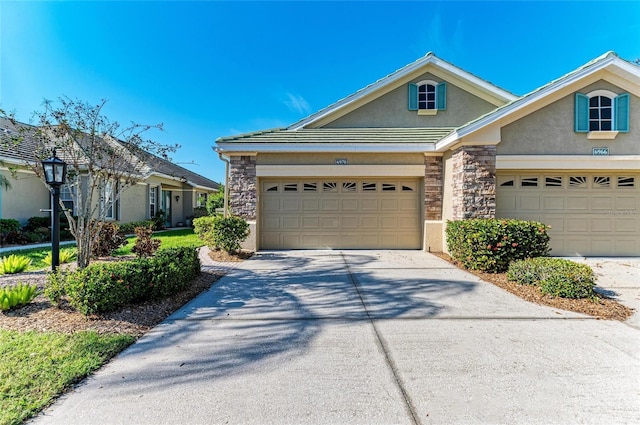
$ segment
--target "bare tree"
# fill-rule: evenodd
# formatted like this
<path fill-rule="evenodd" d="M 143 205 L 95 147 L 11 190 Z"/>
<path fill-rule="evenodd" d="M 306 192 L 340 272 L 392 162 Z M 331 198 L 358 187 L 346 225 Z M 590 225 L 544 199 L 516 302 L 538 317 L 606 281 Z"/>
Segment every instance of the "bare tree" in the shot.
<path fill-rule="evenodd" d="M 74 202 L 75 216 L 68 210 L 64 210 L 77 244 L 78 253 L 77 260 L 78 267 L 83 268 L 89 264 L 93 245 L 96 241 L 105 219 L 115 206 L 123 192 L 142 179 L 149 170 L 148 165 L 142 160 L 143 154 L 150 153 L 167 159 L 167 153 L 177 150 L 178 145 L 163 145 L 143 137 L 144 133 L 154 129 L 162 130 L 162 124 L 152 125 L 143 125 L 132 123 L 124 128 L 117 122 L 110 120 L 102 113 L 107 101 L 103 100 L 96 105 L 64 97 L 55 102 L 44 101 L 42 111 L 34 113 L 34 122 L 30 125 L 18 123 L 11 115 L 5 115 L 17 130 L 11 137 L 4 137 L 4 143 L 15 148 L 25 144 L 32 144 L 33 157 L 25 161 L 24 166 L 32 170 L 44 182 L 43 172 L 40 161 L 50 155 L 55 148 L 58 156 L 68 164 L 67 186 Z"/>

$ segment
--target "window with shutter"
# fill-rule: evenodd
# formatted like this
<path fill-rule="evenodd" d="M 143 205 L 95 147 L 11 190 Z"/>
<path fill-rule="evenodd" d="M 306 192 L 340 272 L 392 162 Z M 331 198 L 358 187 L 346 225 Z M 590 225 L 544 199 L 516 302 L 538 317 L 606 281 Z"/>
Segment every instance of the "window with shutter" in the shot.
<path fill-rule="evenodd" d="M 431 80 L 427 80 L 416 83 L 410 83 L 408 87 L 408 110 L 413 111 L 431 111 L 430 114 L 434 114 L 439 110 L 446 110 L 446 82 L 437 83 Z"/>
<path fill-rule="evenodd" d="M 587 94 L 575 93 L 575 109 L 574 130 L 577 132 L 589 133 L 589 138 L 614 138 L 617 132 L 628 132 L 629 126 L 629 96 L 627 93 L 618 95 L 607 90 L 596 90 Z"/>

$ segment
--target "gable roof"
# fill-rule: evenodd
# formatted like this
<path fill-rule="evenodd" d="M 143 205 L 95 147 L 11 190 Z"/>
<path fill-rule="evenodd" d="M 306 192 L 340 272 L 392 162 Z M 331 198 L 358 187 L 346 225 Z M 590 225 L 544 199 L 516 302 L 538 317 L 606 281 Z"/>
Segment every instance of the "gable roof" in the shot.
<path fill-rule="evenodd" d="M 615 52 L 609 51 L 571 72 L 505 105 L 458 128 L 438 142 L 436 146 L 437 150 L 445 150 L 461 139 L 492 124 L 505 120 L 523 110 L 550 96 L 603 70 L 607 71 L 610 78 L 614 79 L 617 85 L 627 83 L 625 89 L 634 92 L 635 96 L 640 96 L 640 66 L 620 58 Z"/>
<path fill-rule="evenodd" d="M 143 179 L 153 175 L 159 175 L 181 181 L 195 187 L 213 190 L 219 190 L 219 184 L 207 178 L 146 151 L 138 149 L 132 149 L 130 145 L 120 140 L 110 139 L 101 139 L 103 143 L 107 143 L 118 149 L 116 160 L 121 164 L 131 164 L 131 169 L 140 169 Z M 38 143 L 34 138 L 21 136 L 19 127 L 6 118 L 0 117 L 0 136 L 5 137 L 20 136 L 20 142 L 15 144 L 0 143 L 0 158 L 14 164 L 20 164 L 34 161 L 35 157 L 34 153 L 40 148 Z M 27 124 L 20 123 L 19 126 L 29 128 L 36 128 Z M 80 146 L 83 152 L 86 147 Z M 84 140 L 79 140 L 81 145 Z M 134 161 L 139 165 L 133 165 Z"/>
<path fill-rule="evenodd" d="M 439 58 L 434 53 L 430 52 L 423 57 L 405 66 L 329 106 L 294 123 L 287 128 L 292 131 L 312 126 L 321 120 L 325 121 L 330 118 L 337 119 L 350 111 L 349 107 L 356 103 L 367 99 L 372 100 L 424 73 L 429 72 L 437 74 L 453 83 L 467 84 L 477 90 L 476 94 L 485 95 L 490 102 L 500 106 L 517 98 L 517 96 Z"/>

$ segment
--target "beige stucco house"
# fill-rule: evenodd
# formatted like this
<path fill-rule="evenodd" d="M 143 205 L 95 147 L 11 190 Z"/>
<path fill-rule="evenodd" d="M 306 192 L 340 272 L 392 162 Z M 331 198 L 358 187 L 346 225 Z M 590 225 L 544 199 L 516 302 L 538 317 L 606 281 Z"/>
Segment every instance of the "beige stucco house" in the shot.
<path fill-rule="evenodd" d="M 170 227 L 188 225 L 196 207 L 205 206 L 207 197 L 219 191 L 218 183 L 157 156 L 136 151 L 137 160 L 144 162 L 139 182 L 123 191 L 119 199 L 113 198 L 112 204 L 107 210 L 107 219 L 122 223 L 145 220 L 154 217 L 159 210 L 164 211 L 166 219 L 165 226 Z M 32 216 L 47 216 L 50 205 L 50 193 L 48 187 L 24 164 L 34 160 L 35 142 L 25 139 L 19 145 L 7 144 L 0 144 L 0 173 L 6 177 L 11 185 L 9 189 L 0 189 L 0 218 L 14 218 L 23 224 Z M 74 191 L 69 187 L 62 187 L 61 199 L 67 208 L 73 210 L 74 206 Z M 7 136 L 17 129 L 9 120 L 0 118 L 0 130 Z"/>
<path fill-rule="evenodd" d="M 550 225 L 552 255 L 640 255 L 640 68 L 610 52 L 520 98 L 435 56 L 431 53 L 330 106 L 286 128 L 218 138 L 215 149 L 228 164 L 229 203 L 233 212 L 250 220 L 255 227 L 256 249 L 335 248 L 383 248 L 420 249 L 437 252 L 445 250 L 444 231 L 447 221 L 476 217 L 495 217 L 537 220 Z"/>

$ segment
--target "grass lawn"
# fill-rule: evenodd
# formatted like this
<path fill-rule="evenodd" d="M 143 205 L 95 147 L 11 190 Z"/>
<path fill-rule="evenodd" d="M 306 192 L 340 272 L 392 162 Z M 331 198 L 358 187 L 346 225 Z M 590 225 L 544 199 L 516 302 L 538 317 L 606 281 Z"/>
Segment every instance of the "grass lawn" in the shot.
<path fill-rule="evenodd" d="M 135 338 L 127 335 L 100 335 L 94 332 L 81 332 L 72 334 L 6 331 L 0 329 L 0 425 L 19 424 L 49 404 L 60 394 L 101 366 L 113 356 L 134 342 Z"/>
<path fill-rule="evenodd" d="M 161 240 L 160 249 L 167 248 L 171 248 L 189 246 L 200 247 L 204 245 L 204 244 L 193 231 L 190 227 L 185 229 L 163 231 L 154 233 L 153 238 Z M 115 251 L 115 256 L 130 255 L 134 246 L 136 237 L 132 236 L 127 238 L 127 245 L 124 246 Z"/>
<path fill-rule="evenodd" d="M 160 249 L 165 248 L 189 246 L 199 247 L 204 245 L 190 227 L 184 229 L 164 231 L 154 233 L 154 238 L 161 239 Z M 26 271 L 40 270 L 51 267 L 44 262 L 44 259 L 51 250 L 50 247 L 44 247 L 38 248 L 9 251 L 0 255 L 2 257 L 14 254 L 29 257 L 32 261 L 31 266 Z M 114 255 L 119 256 L 132 254 L 132 250 L 135 243 L 135 235 L 127 238 L 128 244 L 115 251 Z M 75 245 L 61 246 L 61 250 L 70 247 Z"/>

